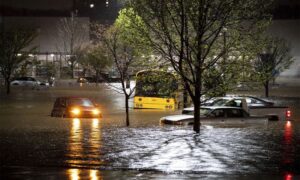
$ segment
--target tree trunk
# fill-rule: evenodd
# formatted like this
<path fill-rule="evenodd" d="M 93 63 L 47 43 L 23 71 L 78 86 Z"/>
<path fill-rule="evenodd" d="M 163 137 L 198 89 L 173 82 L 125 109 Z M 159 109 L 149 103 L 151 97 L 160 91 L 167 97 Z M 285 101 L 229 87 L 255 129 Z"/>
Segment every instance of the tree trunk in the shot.
<path fill-rule="evenodd" d="M 197 133 L 201 132 L 200 131 L 200 124 L 201 126 L 200 119 L 200 95 L 199 93 L 195 93 L 194 101 L 193 99 L 194 105 L 194 123 L 193 130 Z M 195 92 L 196 92 L 197 87 L 196 89 L 195 87 Z"/>
<path fill-rule="evenodd" d="M 71 70 L 71 77 L 73 80 L 74 76 L 74 63 L 72 61 L 70 66 Z"/>
<path fill-rule="evenodd" d="M 96 88 L 98 85 L 99 78 L 98 80 L 99 76 L 99 72 L 97 70 L 96 73 Z"/>
<path fill-rule="evenodd" d="M 269 81 L 267 81 L 269 80 L 265 81 L 264 85 L 265 91 L 265 97 L 269 97 Z"/>
<path fill-rule="evenodd" d="M 183 93 L 183 108 L 186 108 L 188 104 L 188 93 L 186 89 L 187 88 L 184 88 Z"/>
<path fill-rule="evenodd" d="M 10 94 L 10 83 L 9 78 L 5 78 L 6 92 L 6 94 Z"/>
<path fill-rule="evenodd" d="M 128 127 L 130 125 L 129 118 L 129 96 L 125 95 L 125 101 L 126 115 L 126 126 Z"/>

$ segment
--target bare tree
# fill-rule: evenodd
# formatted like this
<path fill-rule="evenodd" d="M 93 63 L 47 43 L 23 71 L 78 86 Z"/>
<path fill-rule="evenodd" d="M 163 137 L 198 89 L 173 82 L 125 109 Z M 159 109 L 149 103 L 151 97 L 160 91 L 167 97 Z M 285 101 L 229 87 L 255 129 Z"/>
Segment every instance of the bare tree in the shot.
<path fill-rule="evenodd" d="M 0 34 L 1 34 L 0 43 L 0 71 L 5 80 L 6 92 L 8 95 L 10 92 L 10 85 L 11 77 L 15 71 L 19 68 L 19 66 L 29 58 L 28 54 L 33 52 L 35 48 L 33 47 L 29 47 L 31 43 L 35 38 L 37 34 L 36 30 L 26 28 L 18 27 L 13 27 L 9 29 L 1 29 Z M 27 48 L 26 50 L 25 52 L 25 48 Z"/>
<path fill-rule="evenodd" d="M 203 88 L 203 76 L 213 68 L 220 67 L 227 69 L 227 56 L 245 33 L 251 33 L 253 28 L 262 24 L 261 21 L 271 18 L 267 14 L 270 3 L 270 1 L 252 0 L 254 1 L 234 0 L 201 0 L 197 1 L 191 0 L 133 0 L 128 3 L 142 19 L 146 26 L 146 32 L 142 29 L 144 36 L 147 37 L 153 49 L 170 62 L 175 71 L 179 74 L 183 81 L 186 89 L 194 104 L 194 124 L 193 128 L 195 132 L 200 132 L 200 112 L 201 96 L 205 94 L 208 90 Z M 222 36 L 219 35 L 225 30 L 232 35 L 227 38 L 225 43 Z M 223 49 L 218 45 L 223 41 Z"/>
<path fill-rule="evenodd" d="M 69 18 L 66 17 L 61 19 L 57 27 L 58 31 L 58 38 L 57 43 L 58 41 L 57 47 L 58 51 L 62 53 L 65 60 L 69 63 L 71 72 L 71 77 L 74 78 L 74 69 L 82 55 L 83 50 L 89 43 L 89 23 L 85 22 L 81 19 L 78 17 L 76 13 L 71 13 L 71 17 Z"/>

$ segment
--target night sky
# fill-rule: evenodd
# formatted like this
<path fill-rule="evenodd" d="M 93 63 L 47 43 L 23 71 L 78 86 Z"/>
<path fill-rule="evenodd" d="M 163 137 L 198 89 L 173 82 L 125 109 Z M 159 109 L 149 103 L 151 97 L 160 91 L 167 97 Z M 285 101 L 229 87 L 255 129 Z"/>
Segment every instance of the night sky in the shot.
<path fill-rule="evenodd" d="M 20 8 L 31 9 L 37 9 L 44 10 L 49 9 L 66 10 L 71 8 L 72 6 L 72 0 L 1 0 L 0 1 L 2 1 L 2 5 L 10 7 Z"/>

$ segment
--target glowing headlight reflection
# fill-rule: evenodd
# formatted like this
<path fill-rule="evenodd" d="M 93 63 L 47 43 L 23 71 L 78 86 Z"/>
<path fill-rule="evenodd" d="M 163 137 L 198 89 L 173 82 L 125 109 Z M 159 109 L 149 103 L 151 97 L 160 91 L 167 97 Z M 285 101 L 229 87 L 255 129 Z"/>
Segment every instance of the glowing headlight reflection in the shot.
<path fill-rule="evenodd" d="M 76 118 L 74 118 L 73 121 L 73 126 L 72 126 L 75 131 L 79 129 L 80 127 L 80 119 Z"/>
<path fill-rule="evenodd" d="M 99 120 L 97 119 L 93 119 L 92 126 L 94 128 L 98 128 L 99 122 Z"/>
<path fill-rule="evenodd" d="M 79 170 L 77 169 L 71 169 L 67 170 L 70 172 L 68 172 L 70 175 L 70 180 L 79 180 Z"/>

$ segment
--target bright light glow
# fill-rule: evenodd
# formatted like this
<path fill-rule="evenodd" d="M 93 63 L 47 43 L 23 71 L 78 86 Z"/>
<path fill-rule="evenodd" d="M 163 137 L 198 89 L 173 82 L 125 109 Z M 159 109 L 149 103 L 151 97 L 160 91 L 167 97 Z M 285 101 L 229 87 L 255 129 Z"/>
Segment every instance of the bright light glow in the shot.
<path fill-rule="evenodd" d="M 94 8 L 94 4 L 92 2 L 90 5 L 90 8 Z"/>
<path fill-rule="evenodd" d="M 286 128 L 290 128 L 291 127 L 291 123 L 292 122 L 288 121 L 286 123 Z"/>
<path fill-rule="evenodd" d="M 22 56 L 22 54 L 20 53 L 18 53 L 17 56 Z"/>
<path fill-rule="evenodd" d="M 293 179 L 293 175 L 291 174 L 286 174 L 285 179 L 286 180 L 292 180 Z"/>
<path fill-rule="evenodd" d="M 94 115 L 99 115 L 100 113 L 101 112 L 97 109 L 95 109 L 92 111 Z"/>
<path fill-rule="evenodd" d="M 292 111 L 288 110 L 286 112 L 286 117 L 289 118 L 291 117 L 291 112 Z"/>
<path fill-rule="evenodd" d="M 50 54 L 51 58 L 52 57 L 56 56 L 54 54 Z"/>
<path fill-rule="evenodd" d="M 73 126 L 72 126 L 75 131 L 79 129 L 80 125 L 80 119 L 76 118 L 74 118 L 73 121 Z"/>
<path fill-rule="evenodd" d="M 77 169 L 72 169 L 68 170 L 70 174 L 70 179 L 73 180 L 79 180 L 79 170 Z"/>
<path fill-rule="evenodd" d="M 109 0 L 106 0 L 106 7 L 110 6 L 109 5 Z"/>
<path fill-rule="evenodd" d="M 93 128 L 98 128 L 99 122 L 99 120 L 97 119 L 93 119 L 93 120 L 92 124 Z"/>
<path fill-rule="evenodd" d="M 80 113 L 80 109 L 78 108 L 74 108 L 70 111 L 75 115 L 79 115 Z"/>
<path fill-rule="evenodd" d="M 99 179 L 97 175 L 97 170 L 90 170 L 90 179 L 93 180 L 98 180 Z"/>
<path fill-rule="evenodd" d="M 32 57 L 33 57 L 33 54 L 30 54 L 27 56 Z"/>

